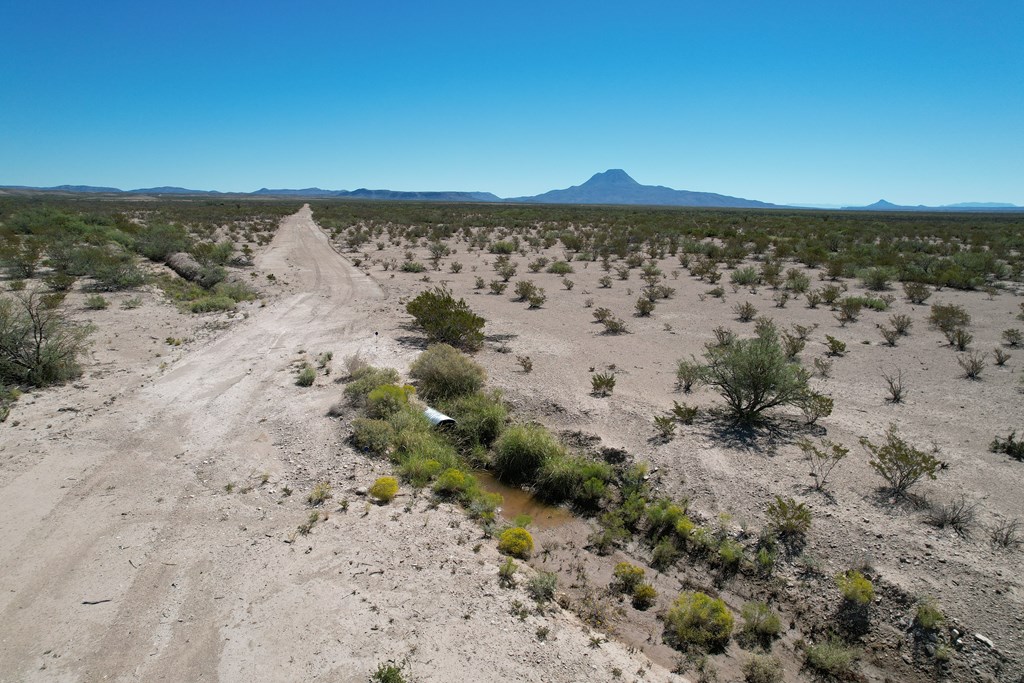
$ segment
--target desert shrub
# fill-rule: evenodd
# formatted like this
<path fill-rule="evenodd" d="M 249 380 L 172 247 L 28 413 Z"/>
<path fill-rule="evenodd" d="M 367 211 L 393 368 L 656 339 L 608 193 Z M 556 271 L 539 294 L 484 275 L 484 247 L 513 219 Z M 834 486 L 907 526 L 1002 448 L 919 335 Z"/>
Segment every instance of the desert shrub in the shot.
<path fill-rule="evenodd" d="M 636 300 L 635 306 L 636 315 L 640 317 L 648 317 L 655 310 L 655 304 L 649 298 L 642 296 Z"/>
<path fill-rule="evenodd" d="M 737 341 L 725 347 L 709 347 L 705 354 L 707 364 L 703 373 L 703 381 L 719 390 L 726 402 L 730 412 L 737 421 L 749 423 L 759 419 L 763 412 L 774 407 L 799 404 L 808 394 L 808 374 L 803 368 L 788 362 L 777 340 L 766 338 L 755 338 Z"/>
<path fill-rule="evenodd" d="M 665 620 L 670 642 L 677 648 L 686 649 L 692 646 L 706 650 L 723 649 L 732 635 L 734 618 L 722 600 L 713 598 L 701 592 L 684 592 L 677 599 L 666 615 Z"/>
<path fill-rule="evenodd" d="M 104 310 L 109 307 L 109 302 L 101 295 L 98 294 L 87 297 L 84 304 L 86 309 L 91 310 Z"/>
<path fill-rule="evenodd" d="M 307 503 L 311 506 L 319 506 L 332 497 L 332 488 L 328 482 L 324 481 L 316 484 L 313 489 L 307 497 Z"/>
<path fill-rule="evenodd" d="M 659 539 L 676 530 L 677 526 L 686 516 L 686 503 L 680 505 L 667 498 L 663 498 L 655 501 L 647 506 L 644 512 L 647 524 L 647 532 L 650 538 Z"/>
<path fill-rule="evenodd" d="M 712 330 L 715 341 L 710 345 L 716 348 L 721 348 L 728 347 L 734 344 L 738 338 L 735 332 L 721 326 L 718 326 Z"/>
<path fill-rule="evenodd" d="M 797 443 L 811 464 L 811 473 L 815 480 L 815 488 L 822 491 L 826 485 L 831 472 L 848 453 L 849 449 L 828 439 L 822 439 L 819 446 L 814 445 L 809 439 L 804 438 Z"/>
<path fill-rule="evenodd" d="M 356 418 L 352 423 L 352 443 L 359 450 L 371 452 L 378 455 L 383 455 L 387 453 L 395 436 L 395 431 L 387 421 L 362 418 Z"/>
<path fill-rule="evenodd" d="M 780 661 L 773 655 L 754 655 L 743 663 L 742 668 L 745 683 L 784 683 L 784 673 Z"/>
<path fill-rule="evenodd" d="M 766 508 L 768 528 L 782 539 L 798 541 L 805 536 L 811 525 L 812 513 L 806 505 L 791 498 L 783 498 L 778 495 Z"/>
<path fill-rule="evenodd" d="M 900 335 L 898 333 L 895 329 L 890 328 L 883 326 L 879 326 L 877 329 L 889 347 L 895 347 Z"/>
<path fill-rule="evenodd" d="M 1019 347 L 1024 341 L 1024 335 L 1019 329 L 1009 328 L 1004 330 L 1001 335 L 1004 343 L 1008 346 L 1013 347 Z"/>
<path fill-rule="evenodd" d="M 494 444 L 494 454 L 493 465 L 499 478 L 515 483 L 531 481 L 541 467 L 547 460 L 564 456 L 564 449 L 545 428 L 537 425 L 521 426 L 517 425 L 506 429 Z"/>
<path fill-rule="evenodd" d="M 452 497 L 463 498 L 473 493 L 477 487 L 477 483 L 475 478 L 459 469 L 455 468 L 448 468 L 439 474 L 433 485 L 433 492 L 438 495 L 444 497 Z"/>
<path fill-rule="evenodd" d="M 671 439 L 675 432 L 676 428 L 676 422 L 673 415 L 658 415 L 653 418 L 654 424 L 660 438 L 667 440 Z"/>
<path fill-rule="evenodd" d="M 906 392 L 906 388 L 902 369 L 896 369 L 895 371 L 889 372 L 883 371 L 883 380 L 885 381 L 888 394 L 886 401 L 893 403 L 901 403 Z"/>
<path fill-rule="evenodd" d="M 410 366 L 410 376 L 418 381 L 418 392 L 427 400 L 443 400 L 472 394 L 480 390 L 486 378 L 486 371 L 471 359 L 447 344 L 435 344 L 419 355 Z"/>
<path fill-rule="evenodd" d="M 970 503 L 963 493 L 959 498 L 943 504 L 932 505 L 925 519 L 926 523 L 939 529 L 950 527 L 959 535 L 965 538 L 969 537 L 975 522 L 978 503 Z"/>
<path fill-rule="evenodd" d="M 454 441 L 464 452 L 479 446 L 489 447 L 499 436 L 507 421 L 508 413 L 506 406 L 498 393 L 487 394 L 478 392 L 446 401 L 441 404 L 442 411 L 455 419 L 457 424 L 449 431 Z"/>
<path fill-rule="evenodd" d="M 565 275 L 574 273 L 574 269 L 568 262 L 562 261 L 554 261 L 547 267 L 547 272 L 560 275 Z"/>
<path fill-rule="evenodd" d="M 399 374 L 394 368 L 379 368 L 367 365 L 355 367 L 350 374 L 350 380 L 344 390 L 344 394 L 353 404 L 362 406 L 370 392 L 380 386 L 388 384 L 396 384 L 399 380 Z"/>
<path fill-rule="evenodd" d="M 58 308 L 47 297 L 31 292 L 0 298 L 0 382 L 44 386 L 64 382 L 78 376 L 81 371 L 77 358 L 86 352 L 88 337 L 94 328 L 87 325 L 79 325 L 68 320 Z"/>
<path fill-rule="evenodd" d="M 303 387 L 309 387 L 314 383 L 316 376 L 316 370 L 308 363 L 303 363 L 296 376 L 295 385 Z"/>
<path fill-rule="evenodd" d="M 628 562 L 619 562 L 613 570 L 613 577 L 611 588 L 616 591 L 622 593 L 632 594 L 637 587 L 642 583 L 645 576 L 645 572 L 643 568 Z"/>
<path fill-rule="evenodd" d="M 651 583 L 640 583 L 632 590 L 632 598 L 631 602 L 634 608 L 641 611 L 645 611 L 655 604 L 657 597 L 657 592 Z"/>
<path fill-rule="evenodd" d="M 413 273 L 422 273 L 426 271 L 426 266 L 417 261 L 412 260 L 408 260 L 401 263 L 400 269 L 402 272 Z"/>
<path fill-rule="evenodd" d="M 966 379 L 978 379 L 985 366 L 985 362 L 987 357 L 985 353 L 972 352 L 970 353 L 962 354 L 957 357 L 957 362 L 964 373 L 963 377 Z"/>
<path fill-rule="evenodd" d="M 54 272 L 43 278 L 48 287 L 53 291 L 58 292 L 66 292 L 72 289 L 77 279 L 75 275 L 64 272 Z"/>
<path fill-rule="evenodd" d="M 192 245 L 192 241 L 183 227 L 179 225 L 160 222 L 152 222 L 136 236 L 134 247 L 136 251 L 151 260 L 163 262 L 173 253 L 188 251 Z"/>
<path fill-rule="evenodd" d="M 229 282 L 219 282 L 213 289 L 215 294 L 221 296 L 225 296 L 236 302 L 249 301 L 253 300 L 257 298 L 257 292 L 250 286 L 244 282 L 238 281 L 233 281 Z"/>
<path fill-rule="evenodd" d="M 864 304 L 860 298 L 849 297 L 845 297 L 837 303 L 837 312 L 834 317 L 839 321 L 841 326 L 845 327 L 847 323 L 856 322 L 859 318 L 860 314 Z"/>
<path fill-rule="evenodd" d="M 724 572 L 735 572 L 738 568 L 744 556 L 744 549 L 742 545 L 736 541 L 730 538 L 725 538 L 719 543 L 717 551 L 717 560 Z"/>
<path fill-rule="evenodd" d="M 604 327 L 605 333 L 612 335 L 617 335 L 627 333 L 628 331 L 627 327 L 624 321 L 615 317 L 610 317 L 602 321 Z"/>
<path fill-rule="evenodd" d="M 546 459 L 537 472 L 534 487 L 536 495 L 542 499 L 554 502 L 574 501 L 584 505 L 594 505 L 605 495 L 607 482 L 612 479 L 613 473 L 611 466 L 606 463 L 565 455 L 556 455 Z"/>
<path fill-rule="evenodd" d="M 597 322 L 602 323 L 611 318 L 613 314 L 611 310 L 605 307 L 598 307 L 591 313 Z"/>
<path fill-rule="evenodd" d="M 819 376 L 823 378 L 829 378 L 833 364 L 833 361 L 827 357 L 819 357 L 813 359 L 813 364 Z"/>
<path fill-rule="evenodd" d="M 754 601 L 746 603 L 742 606 L 741 615 L 744 621 L 741 631 L 741 637 L 749 643 L 756 643 L 766 647 L 770 647 L 770 643 L 781 634 L 782 628 L 779 616 L 766 603 Z"/>
<path fill-rule="evenodd" d="M 899 437 L 895 424 L 891 424 L 886 431 L 884 444 L 875 445 L 865 437 L 861 437 L 859 441 L 872 457 L 868 464 L 885 479 L 892 494 L 896 496 L 903 496 L 921 479 L 925 477 L 935 479 L 935 474 L 941 463 L 933 456 L 915 448 Z"/>
<path fill-rule="evenodd" d="M 808 308 L 815 309 L 822 301 L 822 296 L 820 290 L 815 290 L 811 289 L 805 295 L 805 299 Z"/>
<path fill-rule="evenodd" d="M 733 307 L 733 310 L 740 322 L 748 322 L 754 319 L 757 313 L 757 309 L 751 302 L 747 301 L 746 302 L 738 303 Z"/>
<path fill-rule="evenodd" d="M 912 304 L 921 305 L 931 296 L 931 290 L 926 284 L 918 282 L 905 282 L 903 285 L 903 290 L 906 297 Z"/>
<path fill-rule="evenodd" d="M 1004 366 L 1012 356 L 1001 348 L 996 346 L 993 350 L 993 358 L 995 365 L 1000 366 Z"/>
<path fill-rule="evenodd" d="M 1019 461 L 1024 460 L 1024 440 L 1018 440 L 1015 438 L 1016 432 L 1014 429 L 1006 438 L 995 437 L 989 446 L 989 450 L 994 453 L 1004 453 Z"/>
<path fill-rule="evenodd" d="M 656 544 L 652 553 L 652 557 L 650 562 L 651 566 L 659 571 L 665 571 L 673 566 L 679 558 L 680 552 L 673 540 L 669 538 L 665 538 Z"/>
<path fill-rule="evenodd" d="M 539 257 L 528 264 L 528 269 L 533 273 L 539 273 L 549 262 L 548 258 L 543 257 Z"/>
<path fill-rule="evenodd" d="M 704 367 L 691 355 L 691 360 L 681 359 L 677 361 L 676 374 L 677 387 L 681 389 L 686 393 L 689 393 L 693 387 L 701 382 L 703 377 Z"/>
<path fill-rule="evenodd" d="M 932 599 L 926 598 L 918 602 L 915 611 L 915 617 L 914 622 L 920 628 L 926 631 L 934 631 L 938 629 L 945 619 L 943 613 Z"/>
<path fill-rule="evenodd" d="M 1018 519 L 1000 521 L 994 526 L 989 529 L 989 540 L 991 545 L 996 549 L 1009 550 L 1015 550 L 1021 547 L 1024 543 L 1020 530 L 1021 526 Z"/>
<path fill-rule="evenodd" d="M 187 307 L 190 312 L 195 313 L 202 313 L 228 311 L 236 310 L 236 303 L 230 297 L 215 295 L 202 297 L 188 303 Z"/>
<path fill-rule="evenodd" d="M 817 420 L 828 416 L 832 414 L 834 406 L 834 400 L 826 395 L 811 391 L 810 390 L 798 404 L 804 415 L 806 424 L 811 425 L 815 424 Z"/>
<path fill-rule="evenodd" d="M 852 569 L 836 576 L 836 582 L 844 601 L 852 605 L 864 607 L 870 604 L 874 597 L 874 588 L 872 582 L 858 570 Z"/>
<path fill-rule="evenodd" d="M 907 336 L 912 326 L 912 320 L 909 315 L 903 314 L 893 314 L 889 319 L 893 330 L 900 336 Z"/>
<path fill-rule="evenodd" d="M 821 288 L 820 293 L 822 301 L 827 305 L 831 307 L 835 305 L 837 301 L 841 298 L 845 290 L 842 286 L 831 284 L 827 284 Z"/>
<path fill-rule="evenodd" d="M 401 665 L 389 660 L 388 662 L 379 664 L 377 669 L 371 673 L 370 678 L 371 683 L 409 683 L 403 673 L 403 665 Z"/>
<path fill-rule="evenodd" d="M 416 392 L 412 386 L 400 386 L 388 384 L 379 386 L 368 394 L 366 400 L 366 407 L 367 415 L 371 418 L 384 419 L 401 410 L 408 405 L 410 396 Z"/>
<path fill-rule="evenodd" d="M 822 675 L 841 680 L 850 678 L 853 672 L 853 667 L 858 657 L 857 650 L 846 645 L 837 638 L 833 638 L 828 641 L 809 646 L 805 654 L 807 666 Z"/>
<path fill-rule="evenodd" d="M 494 254 L 503 255 L 510 255 L 515 253 L 518 247 L 515 242 L 504 240 L 501 240 L 490 243 L 489 247 L 489 251 Z"/>
<path fill-rule="evenodd" d="M 513 527 L 505 530 L 499 535 L 498 550 L 502 553 L 514 557 L 525 559 L 529 557 L 534 547 L 534 542 L 531 534 L 525 529 L 517 527 Z"/>
<path fill-rule="evenodd" d="M 423 329 L 430 341 L 439 342 L 470 351 L 479 349 L 483 343 L 483 335 L 484 319 L 471 311 L 463 298 L 457 301 L 446 287 L 439 287 L 423 292 L 407 304 L 406 311 L 414 317 L 417 325 Z"/>
<path fill-rule="evenodd" d="M 443 464 L 439 461 L 424 455 L 416 455 L 407 456 L 399 466 L 398 471 L 402 479 L 410 483 L 413 487 L 418 489 L 427 485 L 442 472 Z"/>
<path fill-rule="evenodd" d="M 747 287 L 755 286 L 760 283 L 761 275 L 755 267 L 751 266 L 746 266 L 733 270 L 730 274 L 730 282 L 737 285 Z"/>
<path fill-rule="evenodd" d="M 542 571 L 530 579 L 526 586 L 527 591 L 534 600 L 540 604 L 545 604 L 554 599 L 557 586 L 557 574 L 553 572 L 546 572 Z"/>
<path fill-rule="evenodd" d="M 826 343 L 828 347 L 827 356 L 837 357 L 842 356 L 846 353 L 846 343 L 830 335 L 826 335 Z"/>
<path fill-rule="evenodd" d="M 894 273 L 887 268 L 881 267 L 873 267 L 864 270 L 859 275 L 865 287 L 871 291 L 883 291 L 888 289 Z"/>
<path fill-rule="evenodd" d="M 787 333 L 783 333 L 781 340 L 783 352 L 787 360 L 791 361 L 795 361 L 800 352 L 805 348 L 806 341 L 798 336 L 794 336 Z"/>
<path fill-rule="evenodd" d="M 526 280 L 521 280 L 516 283 L 514 290 L 517 301 L 527 301 L 531 295 L 533 295 L 537 290 L 537 286 L 532 281 Z"/>
<path fill-rule="evenodd" d="M 386 476 L 378 478 L 369 489 L 368 494 L 375 499 L 382 503 L 389 503 L 397 495 L 399 488 L 398 482 L 394 477 Z"/>
<path fill-rule="evenodd" d="M 958 351 L 962 352 L 965 351 L 973 340 L 973 336 L 965 327 L 954 327 L 944 331 L 944 335 L 951 346 Z"/>
<path fill-rule="evenodd" d="M 673 400 L 672 416 L 682 424 L 687 425 L 692 424 L 699 411 L 698 406 L 690 406 L 685 403 L 681 404 Z"/>
<path fill-rule="evenodd" d="M 614 372 L 599 372 L 592 375 L 591 379 L 592 385 L 592 394 L 603 397 L 610 395 L 613 391 L 616 384 L 616 378 Z"/>
<path fill-rule="evenodd" d="M 507 282 L 500 281 L 496 280 L 489 281 L 489 288 L 492 294 L 499 295 L 503 294 L 507 287 Z"/>
<path fill-rule="evenodd" d="M 954 304 L 947 304 L 937 303 L 930 306 L 929 322 L 930 326 L 943 332 L 957 328 L 963 328 L 969 326 L 972 318 L 962 306 Z"/>

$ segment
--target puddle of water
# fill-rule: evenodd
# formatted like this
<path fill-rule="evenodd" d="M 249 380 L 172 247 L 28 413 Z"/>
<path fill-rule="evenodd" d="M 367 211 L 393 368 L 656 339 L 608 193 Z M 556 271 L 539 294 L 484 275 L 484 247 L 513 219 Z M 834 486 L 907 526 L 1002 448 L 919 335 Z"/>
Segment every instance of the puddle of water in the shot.
<path fill-rule="evenodd" d="M 473 473 L 483 490 L 502 495 L 503 503 L 500 512 L 503 518 L 511 522 L 517 516 L 523 514 L 530 516 L 533 520 L 530 526 L 537 529 L 549 529 L 558 527 L 568 523 L 574 519 L 571 512 L 564 508 L 548 505 L 538 500 L 530 493 L 521 489 L 508 486 L 504 484 L 488 472 L 478 471 Z"/>

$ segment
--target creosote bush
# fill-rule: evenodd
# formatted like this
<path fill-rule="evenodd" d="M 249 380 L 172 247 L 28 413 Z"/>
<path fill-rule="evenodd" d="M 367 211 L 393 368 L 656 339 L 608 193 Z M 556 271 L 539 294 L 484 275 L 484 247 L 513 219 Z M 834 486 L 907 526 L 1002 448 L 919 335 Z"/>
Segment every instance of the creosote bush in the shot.
<path fill-rule="evenodd" d="M 442 286 L 423 292 L 408 303 L 406 307 L 407 312 L 414 317 L 416 324 L 424 330 L 429 340 L 447 344 L 470 351 L 478 350 L 483 344 L 484 319 L 471 311 L 464 299 L 456 300 L 448 289 Z"/>
<path fill-rule="evenodd" d="M 872 457 L 868 464 L 885 479 L 892 494 L 897 497 L 905 496 L 911 488 L 925 476 L 933 480 L 941 464 L 935 457 L 910 445 L 898 435 L 896 426 L 892 423 L 885 433 L 885 441 L 880 445 L 875 445 L 865 437 L 860 437 L 860 443 Z"/>
<path fill-rule="evenodd" d="M 767 508 L 768 527 L 781 538 L 785 540 L 798 540 L 803 538 L 810 529 L 812 515 L 810 509 L 803 503 L 799 502 L 792 498 L 783 498 L 776 495 L 774 500 L 770 502 Z"/>
<path fill-rule="evenodd" d="M 720 650 L 727 644 L 732 634 L 734 621 L 733 616 L 722 600 L 712 598 L 703 592 L 683 592 L 675 601 L 665 617 L 666 631 L 671 643 L 680 650 L 694 647 L 704 650 Z"/>
<path fill-rule="evenodd" d="M 486 379 L 486 371 L 478 364 L 448 344 L 437 344 L 430 347 L 416 358 L 410 366 L 410 377 L 418 381 L 418 393 L 426 400 L 445 400 L 473 394 L 481 389 Z"/>
<path fill-rule="evenodd" d="M 751 339 L 737 340 L 725 346 L 708 347 L 705 356 L 707 363 L 702 374 L 702 380 L 710 386 L 717 388 L 725 400 L 732 417 L 738 421 L 749 423 L 758 420 L 767 409 L 787 405 L 800 405 L 808 395 L 808 373 L 798 365 L 788 362 L 777 338 L 766 336 Z"/>
<path fill-rule="evenodd" d="M 88 336 L 94 331 L 91 326 L 79 325 L 68 320 L 52 301 L 41 295 L 31 292 L 0 298 L 0 383 L 25 384 L 40 387 L 65 382 L 81 374 L 78 358 L 86 352 Z"/>
<path fill-rule="evenodd" d="M 501 553 L 522 559 L 527 559 L 533 551 L 534 543 L 532 536 L 527 530 L 519 527 L 514 527 L 505 530 L 499 535 L 498 549 Z"/>

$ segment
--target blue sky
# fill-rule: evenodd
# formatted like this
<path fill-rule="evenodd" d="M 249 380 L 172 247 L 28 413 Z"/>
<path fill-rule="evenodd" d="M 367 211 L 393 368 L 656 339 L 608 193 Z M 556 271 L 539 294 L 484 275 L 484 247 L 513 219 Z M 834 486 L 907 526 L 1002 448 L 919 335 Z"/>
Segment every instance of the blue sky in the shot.
<path fill-rule="evenodd" d="M 931 1 L 741 2 L 390 2 L 238 1 L 164 3 L 111 0 L 92 3 L 9 0 L 0 9 L 0 184 L 93 184 L 128 188 L 168 185 L 241 192 L 265 187 L 384 188 L 406 190 L 487 190 L 504 197 L 533 194 L 582 182 L 595 172 L 622 167 L 641 183 L 721 193 L 780 203 L 861 204 L 882 198 L 906 204 L 987 201 L 1024 202 L 1024 3 Z"/>

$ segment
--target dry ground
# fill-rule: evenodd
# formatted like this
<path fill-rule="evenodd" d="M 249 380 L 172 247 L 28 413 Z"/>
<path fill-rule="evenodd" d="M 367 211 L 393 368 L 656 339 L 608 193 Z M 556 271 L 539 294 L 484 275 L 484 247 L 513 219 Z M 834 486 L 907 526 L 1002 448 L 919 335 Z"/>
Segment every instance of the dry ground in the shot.
<path fill-rule="evenodd" d="M 4 425 L 0 460 L 0 680 L 5 681 L 364 681 L 381 661 L 404 661 L 416 681 L 488 680 L 569 681 L 611 679 L 613 669 L 632 673 L 653 665 L 615 642 L 590 650 L 588 632 L 569 614 L 534 615 L 522 621 L 510 613 L 510 600 L 528 601 L 524 592 L 497 588 L 498 559 L 492 541 L 474 552 L 478 534 L 457 510 L 402 495 L 388 507 L 368 506 L 353 492 L 371 482 L 383 467 L 351 452 L 337 423 L 324 415 L 340 392 L 329 376 L 310 389 L 295 387 L 294 362 L 330 349 L 337 359 L 358 350 L 373 362 L 405 367 L 413 353 L 375 333 L 381 314 L 393 301 L 382 287 L 338 257 L 312 221 L 308 208 L 285 220 L 267 251 L 258 257 L 257 272 L 275 274 L 278 283 L 264 308 L 256 304 L 235 319 L 185 317 L 146 293 L 143 307 L 125 312 L 117 307 L 86 315 L 100 327 L 85 375 L 74 385 L 23 396 Z M 309 514 L 304 498 L 320 480 L 334 486 L 327 517 L 306 537 L 295 532 Z M 229 326 L 218 334 L 200 334 L 210 322 Z M 166 346 L 166 337 L 193 338 L 182 347 Z M 534 634 L 544 624 L 551 630 L 545 643 Z M 346 499 L 352 503 L 347 512 L 335 510 Z"/>
<path fill-rule="evenodd" d="M 865 312 L 860 321 L 841 329 L 826 307 L 810 311 L 800 299 L 774 309 L 768 289 L 698 299 L 710 287 L 683 274 L 667 282 L 678 290 L 647 319 L 631 316 L 641 286 L 638 275 L 599 289 L 600 264 L 574 263 L 573 290 L 563 289 L 561 275 L 528 273 L 521 256 L 519 277 L 546 287 L 548 300 L 541 310 L 472 289 L 475 276 L 493 279 L 490 254 L 466 251 L 465 243 L 427 275 L 385 271 L 371 259 L 402 258 L 407 246 L 372 252 L 361 270 L 333 251 L 306 209 L 285 220 L 269 248 L 256 259 L 260 283 L 272 272 L 265 308 L 253 303 L 237 316 L 184 317 L 148 292 L 140 309 L 79 313 L 99 326 L 84 377 L 74 385 L 25 395 L 0 429 L 0 680 L 364 680 L 380 661 L 407 659 L 415 681 L 529 681 L 671 680 L 676 654 L 661 643 L 655 609 L 643 616 L 627 607 L 616 625 L 619 637 L 592 649 L 590 632 L 566 610 L 519 618 L 509 612 L 514 600 L 530 603 L 523 591 L 498 588 L 495 545 L 459 512 L 404 493 L 388 507 L 367 506 L 355 491 L 389 469 L 348 449 L 342 425 L 324 415 L 340 394 L 333 372 L 307 390 L 294 386 L 296 363 L 331 350 L 335 362 L 358 351 L 372 363 L 405 369 L 422 345 L 403 310 L 406 299 L 443 280 L 487 320 L 488 346 L 477 356 L 521 419 L 537 419 L 555 430 L 580 431 L 651 465 L 657 491 L 688 499 L 708 520 L 727 512 L 735 523 L 759 529 L 771 495 L 794 495 L 815 509 L 808 549 L 827 577 L 856 564 L 871 563 L 884 585 L 912 596 L 933 595 L 965 636 L 949 674 L 954 678 L 1016 680 L 1024 651 L 1024 601 L 1017 554 L 990 549 L 984 527 L 1023 515 L 1021 464 L 986 451 L 991 438 L 1021 427 L 1019 351 L 1004 368 L 987 367 L 978 383 L 959 378 L 954 354 L 926 324 L 927 307 L 893 304 L 915 320 L 911 335 L 894 348 L 884 347 L 875 326 L 890 314 Z M 782 324 L 818 325 L 801 358 L 820 356 L 826 332 L 847 341 L 849 350 L 815 386 L 836 399 L 836 411 L 818 425 L 852 452 L 834 473 L 831 497 L 810 491 L 807 465 L 787 432 L 748 439 L 703 418 L 667 443 L 656 439 L 652 419 L 677 400 L 712 407 L 720 400 L 706 388 L 684 396 L 674 388 L 674 361 L 700 351 L 717 324 L 751 335 L 751 325 L 735 322 L 732 305 L 745 299 Z M 920 491 L 941 502 L 961 493 L 980 503 L 978 529 L 970 539 L 924 525 L 922 511 L 891 506 L 876 495 L 879 481 L 855 441 L 862 435 L 876 440 L 892 421 L 911 442 L 937 448 L 949 467 Z M 874 616 L 888 627 L 873 633 L 862 669 L 869 680 L 932 680 L 936 675 L 900 628 L 913 608 L 895 609 L 887 594 Z M 614 561 L 583 550 L 590 523 L 578 521 L 536 533 L 543 549 L 534 564 L 559 571 L 566 590 L 581 571 L 591 586 L 606 586 Z M 943 291 L 930 300 L 965 304 L 974 318 L 975 349 L 991 350 L 1004 328 L 1016 326 L 1017 296 Z M 800 576 L 786 565 L 777 604 L 786 616 L 805 611 L 815 625 L 828 617 L 839 599 L 834 585 L 810 596 Z M 750 588 L 684 566 L 656 578 L 662 610 L 683 586 L 714 585 L 737 610 Z M 320 480 L 334 487 L 327 515 L 307 537 L 295 532 L 310 514 L 304 498 Z M 791 680 L 803 680 L 794 642 L 820 636 L 798 622 L 776 647 Z M 627 320 L 631 334 L 607 337 L 593 321 L 587 298 Z M 886 404 L 881 372 L 902 367 L 911 392 L 903 405 Z M 610 398 L 590 396 L 590 370 L 614 366 L 618 382 Z M 736 680 L 744 653 L 735 645 L 715 659 L 724 680 Z M 516 355 L 532 357 L 533 373 L 522 372 Z M 993 640 L 994 651 L 972 637 L 975 632 Z M 167 337 L 190 339 L 180 347 L 166 345 Z M 452 260 L 465 265 L 458 275 L 447 272 Z M 551 629 L 546 642 L 535 635 L 542 625 Z M 680 266 L 666 258 L 666 275 Z"/>

